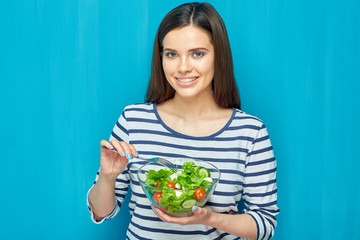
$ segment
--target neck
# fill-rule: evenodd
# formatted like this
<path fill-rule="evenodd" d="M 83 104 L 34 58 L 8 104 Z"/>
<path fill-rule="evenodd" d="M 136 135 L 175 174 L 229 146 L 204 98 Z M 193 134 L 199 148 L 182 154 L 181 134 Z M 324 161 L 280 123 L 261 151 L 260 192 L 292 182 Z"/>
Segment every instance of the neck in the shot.
<path fill-rule="evenodd" d="M 194 119 L 194 120 L 208 116 L 214 113 L 214 111 L 218 110 L 220 108 L 215 101 L 215 100 L 212 93 L 211 93 L 196 99 L 192 98 L 183 98 L 175 94 L 174 98 L 170 100 L 169 99 L 169 104 L 171 104 L 177 115 L 181 116 L 183 118 L 190 119 L 188 120 Z"/>

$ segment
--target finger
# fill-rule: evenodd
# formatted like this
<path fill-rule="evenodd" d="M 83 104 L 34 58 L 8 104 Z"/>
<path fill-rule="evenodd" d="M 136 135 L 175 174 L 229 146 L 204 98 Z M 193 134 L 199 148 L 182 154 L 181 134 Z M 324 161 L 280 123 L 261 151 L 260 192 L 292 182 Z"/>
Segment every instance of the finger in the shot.
<path fill-rule="evenodd" d="M 157 216 L 158 214 L 157 215 L 158 211 L 154 206 L 152 203 L 151 207 L 153 211 Z"/>
<path fill-rule="evenodd" d="M 133 145 L 131 144 L 128 145 L 131 152 L 132 156 L 137 157 L 139 157 L 139 155 L 137 151 Z"/>
<path fill-rule="evenodd" d="M 162 216 L 166 215 L 161 211 L 163 210 L 161 210 L 154 205 L 151 205 L 153 212 L 160 218 L 164 221 L 164 218 Z"/>
<path fill-rule="evenodd" d="M 110 142 L 109 142 L 105 140 L 101 140 L 100 145 L 101 147 L 105 147 L 109 149 L 114 149 Z"/>
<path fill-rule="evenodd" d="M 208 214 L 208 209 L 199 207 L 198 206 L 194 206 L 193 205 L 192 210 L 195 216 L 198 216 L 203 217 Z"/>
<path fill-rule="evenodd" d="M 120 143 L 120 142 L 115 139 L 114 138 L 111 142 L 112 146 L 116 149 L 121 156 L 125 157 L 126 155 L 124 149 L 123 149 L 121 144 Z"/>
<path fill-rule="evenodd" d="M 132 153 L 128 143 L 124 142 L 120 142 L 120 144 L 122 148 L 125 153 L 127 158 L 129 159 L 127 160 L 131 160 L 133 157 L 132 158 Z"/>
<path fill-rule="evenodd" d="M 161 210 L 157 208 L 152 204 L 151 207 L 156 216 L 157 216 L 164 222 L 168 221 L 161 216 L 163 215 L 165 214 L 161 211 Z"/>
<path fill-rule="evenodd" d="M 156 212 L 156 214 L 162 221 L 171 223 L 175 223 L 181 225 L 185 225 L 189 224 L 189 217 L 173 217 L 165 213 L 161 210 L 157 208 L 154 207 Z"/>
<path fill-rule="evenodd" d="M 154 206 L 152 206 L 152 208 L 155 214 L 164 222 L 170 222 L 168 218 L 169 216 L 159 209 Z"/>
<path fill-rule="evenodd" d="M 193 206 L 192 209 L 193 213 L 196 214 L 200 214 L 201 210 L 201 208 L 197 206 Z"/>

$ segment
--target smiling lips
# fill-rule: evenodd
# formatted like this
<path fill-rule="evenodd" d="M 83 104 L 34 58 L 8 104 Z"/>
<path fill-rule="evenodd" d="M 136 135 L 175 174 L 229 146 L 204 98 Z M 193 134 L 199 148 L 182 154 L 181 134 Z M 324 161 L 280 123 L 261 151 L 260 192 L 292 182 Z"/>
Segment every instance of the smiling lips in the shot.
<path fill-rule="evenodd" d="M 189 83 L 194 81 L 199 78 L 197 77 L 192 77 L 190 78 L 176 78 L 176 80 L 182 83 Z"/>

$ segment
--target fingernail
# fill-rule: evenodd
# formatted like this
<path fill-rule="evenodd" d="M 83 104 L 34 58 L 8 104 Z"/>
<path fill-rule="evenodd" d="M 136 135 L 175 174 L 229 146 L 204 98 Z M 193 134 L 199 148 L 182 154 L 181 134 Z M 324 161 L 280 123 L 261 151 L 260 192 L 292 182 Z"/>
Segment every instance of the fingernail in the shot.
<path fill-rule="evenodd" d="M 115 148 L 111 145 L 110 144 L 110 149 L 113 150 Z"/>
<path fill-rule="evenodd" d="M 132 157 L 129 153 L 128 155 L 128 160 L 131 160 L 132 158 Z"/>
<path fill-rule="evenodd" d="M 138 157 L 139 157 L 139 155 L 136 151 L 135 156 Z"/>
<path fill-rule="evenodd" d="M 124 151 L 122 151 L 121 154 L 124 158 L 126 155 Z"/>
<path fill-rule="evenodd" d="M 197 206 L 193 206 L 193 210 L 195 213 L 198 209 L 198 207 Z"/>
<path fill-rule="evenodd" d="M 151 207 L 153 210 L 153 205 L 151 203 Z"/>
<path fill-rule="evenodd" d="M 156 207 L 155 209 L 156 213 L 158 213 L 158 209 Z"/>

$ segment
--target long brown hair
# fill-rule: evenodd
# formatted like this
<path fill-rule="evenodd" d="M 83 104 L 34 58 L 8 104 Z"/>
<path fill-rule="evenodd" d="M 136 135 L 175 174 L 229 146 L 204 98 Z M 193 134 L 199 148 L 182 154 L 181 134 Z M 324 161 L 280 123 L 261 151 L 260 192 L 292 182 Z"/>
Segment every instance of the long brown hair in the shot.
<path fill-rule="evenodd" d="M 209 3 L 188 3 L 179 6 L 170 11 L 164 18 L 161 23 L 157 32 L 154 44 L 152 60 L 151 75 L 146 97 L 146 102 L 151 102 L 160 103 L 174 97 L 175 91 L 170 85 L 166 79 L 162 66 L 162 55 L 163 47 L 162 43 L 167 33 L 174 29 L 194 25 L 209 32 L 214 49 L 215 58 L 214 65 L 214 78 L 212 84 L 215 100 L 219 106 L 225 108 L 234 107 L 240 109 L 240 99 L 235 79 L 233 68 L 233 61 L 227 31 L 224 22 L 216 10 Z"/>

